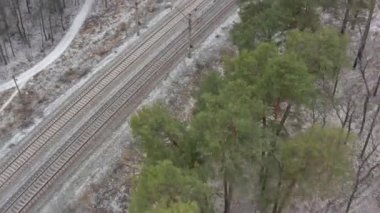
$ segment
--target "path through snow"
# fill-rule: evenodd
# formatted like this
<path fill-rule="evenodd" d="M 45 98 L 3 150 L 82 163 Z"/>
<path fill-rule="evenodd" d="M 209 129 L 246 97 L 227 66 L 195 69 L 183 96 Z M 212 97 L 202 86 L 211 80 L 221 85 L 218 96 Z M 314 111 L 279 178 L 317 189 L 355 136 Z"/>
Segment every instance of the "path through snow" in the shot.
<path fill-rule="evenodd" d="M 14 144 L 18 145 L 29 132 L 33 131 L 34 128 L 39 125 L 43 118 L 49 115 L 69 97 L 77 90 L 81 87 L 89 80 L 99 71 L 103 69 L 108 64 L 121 54 L 125 52 L 127 48 L 129 48 L 132 43 L 137 41 L 140 37 L 135 34 L 134 33 L 131 37 L 127 37 L 126 39 L 120 46 L 116 47 L 110 51 L 109 55 L 102 59 L 100 62 L 93 66 L 93 70 L 81 79 L 53 101 L 44 108 L 42 117 L 33 117 L 33 125 L 25 129 L 20 130 L 17 133 L 4 143 L 0 145 L 0 159 L 8 155 Z M 162 21 L 167 14 L 170 13 L 170 9 L 163 7 L 161 7 L 156 15 L 152 19 L 148 19 L 145 26 L 140 30 L 141 35 L 145 34 L 148 30 L 159 22 Z M 175 0 L 174 5 L 178 7 L 186 0 Z M 128 21 L 129 17 L 127 16 L 124 21 Z M 5 111 L 0 111 L 0 117 L 4 112 Z M 55 63 L 59 63 L 60 58 L 59 60 Z M 69 46 L 68 52 L 71 48 Z M 79 38 L 82 36 L 84 35 L 80 35 Z M 18 94 L 16 92 L 15 96 Z M 162 4 L 165 5 L 165 2 Z M 72 42 L 75 43 L 75 40 Z"/>
<path fill-rule="evenodd" d="M 30 79 L 37 74 L 43 70 L 61 56 L 64 52 L 70 45 L 73 40 L 78 33 L 92 7 L 94 0 L 86 0 L 80 11 L 74 20 L 68 31 L 61 40 L 51 53 L 46 56 L 45 58 L 30 69 L 17 76 L 17 82 L 22 89 Z M 10 89 L 15 87 L 13 80 L 10 80 L 1 84 L 0 85 L 0 92 Z M 17 94 L 17 89 L 12 94 L 10 98 L 2 105 L 0 109 L 0 113 L 8 106 Z"/>

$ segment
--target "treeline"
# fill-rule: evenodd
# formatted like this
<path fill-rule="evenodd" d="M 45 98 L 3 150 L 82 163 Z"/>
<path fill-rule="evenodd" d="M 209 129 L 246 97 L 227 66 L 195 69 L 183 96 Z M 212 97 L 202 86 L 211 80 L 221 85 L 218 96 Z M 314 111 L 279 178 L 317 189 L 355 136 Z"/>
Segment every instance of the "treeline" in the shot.
<path fill-rule="evenodd" d="M 368 141 L 372 133 L 380 107 L 378 107 L 363 145 L 358 139 L 362 132 L 352 131 L 352 109 L 346 108 L 347 112 L 341 120 L 342 126 L 336 127 L 329 123 L 332 108 L 338 104 L 337 96 L 339 77 L 344 67 L 349 67 L 348 39 L 345 35 L 347 27 L 363 23 L 365 31 L 372 20 L 374 0 L 360 1 L 360 7 L 352 1 L 278 0 L 255 1 L 241 1 L 241 23 L 236 24 L 231 34 L 234 42 L 239 48 L 239 54 L 235 57 L 225 59 L 223 75 L 213 72 L 205 77 L 194 97 L 197 101 L 191 121 L 182 123 L 166 106 L 159 104 L 143 108 L 132 120 L 131 124 L 137 145 L 144 154 L 144 165 L 136 183 L 129 212 L 215 212 L 216 200 L 223 200 L 223 213 L 230 213 L 233 200 L 249 200 L 253 203 L 251 211 L 279 213 L 290 210 L 292 203 L 318 199 L 328 207 L 335 205 L 334 200 L 341 200 L 339 208 L 349 212 L 359 187 L 380 165 L 368 166 L 369 159 L 377 150 L 378 145 L 369 146 Z M 341 27 L 326 27 L 321 24 L 320 10 L 338 11 L 346 7 Z M 361 63 L 368 32 L 363 34 L 355 61 Z M 358 22 L 361 14 L 367 15 L 368 19 Z"/>
<path fill-rule="evenodd" d="M 43 48 L 44 42 L 50 42 L 54 43 L 54 38 L 56 29 L 61 28 L 64 32 L 66 28 L 65 13 L 65 8 L 72 6 L 78 6 L 81 2 L 78 0 L 0 0 L 0 62 L 6 65 L 11 60 L 12 56 L 16 57 L 14 46 L 22 41 L 22 45 L 31 49 L 31 39 L 33 33 L 40 32 L 42 39 L 42 50 Z"/>

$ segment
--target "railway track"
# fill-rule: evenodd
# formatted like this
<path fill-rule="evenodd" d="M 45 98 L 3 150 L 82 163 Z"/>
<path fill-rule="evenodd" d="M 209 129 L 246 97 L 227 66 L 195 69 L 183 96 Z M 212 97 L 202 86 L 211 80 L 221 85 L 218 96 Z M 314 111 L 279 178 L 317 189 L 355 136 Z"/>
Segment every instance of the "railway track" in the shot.
<path fill-rule="evenodd" d="M 27 145 L 22 148 L 19 152 L 14 155 L 3 164 L 0 170 L 0 189 L 4 187 L 26 162 L 35 155 L 45 146 L 52 142 L 52 138 L 80 112 L 99 94 L 126 70 L 130 66 L 149 49 L 156 47 L 168 33 L 176 29 L 178 23 L 183 19 L 182 14 L 178 11 L 171 17 L 164 21 L 165 29 L 155 29 L 138 45 L 132 48 L 133 50 L 117 59 L 117 63 L 107 67 L 106 70 L 113 70 L 110 72 L 106 72 L 99 78 L 93 82 L 82 91 L 81 91 L 79 96 L 74 99 L 69 105 L 62 109 L 59 114 L 51 119 L 39 133 L 31 139 L 29 139 Z M 200 3 L 204 3 L 205 1 L 198 0 L 185 4 L 182 13 L 187 13 L 195 9 Z"/>
<path fill-rule="evenodd" d="M 145 88 L 151 87 L 161 80 L 174 64 L 182 57 L 186 55 L 188 43 L 186 27 L 182 32 L 161 51 L 161 54 L 157 54 L 150 62 L 129 81 L 104 105 L 61 147 L 43 164 L 40 168 L 1 208 L 0 212 L 19 212 L 26 211 L 33 203 L 53 182 L 57 178 L 79 157 L 94 140 L 94 135 L 107 126 L 122 108 L 126 106 L 137 106 L 147 92 Z M 221 3 L 215 4 L 210 8 L 210 12 L 205 14 L 201 21 L 197 22 L 194 27 L 194 33 L 192 39 L 198 43 L 204 39 L 212 29 L 214 29 L 225 15 L 235 4 L 235 0 L 228 0 Z M 200 4 L 207 1 L 196 1 Z M 117 65 L 114 69 L 118 69 Z M 54 127 L 54 131 L 58 131 Z"/>

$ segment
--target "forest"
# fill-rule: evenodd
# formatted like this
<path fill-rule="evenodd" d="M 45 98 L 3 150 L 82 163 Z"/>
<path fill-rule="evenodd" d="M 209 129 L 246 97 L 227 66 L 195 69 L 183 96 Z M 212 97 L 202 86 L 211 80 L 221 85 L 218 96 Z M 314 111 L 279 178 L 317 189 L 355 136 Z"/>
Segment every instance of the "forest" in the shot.
<path fill-rule="evenodd" d="M 131 121 L 135 143 L 144 156 L 142 170 L 136 181 L 129 212 L 230 212 L 235 201 L 248 200 L 252 204 L 249 212 L 295 212 L 295 207 L 314 200 L 318 201 L 319 209 L 324 212 L 350 212 L 365 188 L 374 181 L 380 165 L 380 161 L 377 157 L 379 142 L 374 130 L 377 126 L 380 107 L 378 96 L 380 77 L 379 72 L 374 72 L 376 77 L 369 77 L 369 52 L 367 46 L 371 24 L 377 8 L 375 0 L 243 0 L 239 2 L 241 22 L 236 24 L 231 32 L 231 38 L 238 49 L 236 56 L 225 56 L 222 72 L 212 71 L 202 77 L 202 81 L 192 96 L 196 101 L 190 121 L 184 121 L 172 113 L 169 106 L 159 103 L 143 108 Z M 337 21 L 334 25 L 325 23 L 322 14 L 333 14 Z M 359 75 L 358 82 L 348 82 L 344 76 Z M 359 42 L 354 46 L 351 41 L 356 31 L 360 32 Z M 218 199 L 222 204 L 222 209 L 218 210 Z"/>
<path fill-rule="evenodd" d="M 15 46 L 21 46 L 23 48 L 31 48 L 31 44 L 33 41 L 36 32 L 41 36 L 41 46 L 42 52 L 46 42 L 53 43 L 55 42 L 55 34 L 59 31 L 65 31 L 68 26 L 68 21 L 66 16 L 65 18 L 65 10 L 69 7 L 78 7 L 81 2 L 77 0 L 0 0 L 0 63 L 6 65 L 16 56 Z"/>

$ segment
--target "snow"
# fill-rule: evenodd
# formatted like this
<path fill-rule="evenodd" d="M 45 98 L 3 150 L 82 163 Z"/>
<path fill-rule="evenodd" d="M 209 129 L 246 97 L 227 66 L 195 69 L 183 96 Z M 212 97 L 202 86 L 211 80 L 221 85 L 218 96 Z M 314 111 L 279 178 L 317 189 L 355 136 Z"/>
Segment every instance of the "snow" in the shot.
<path fill-rule="evenodd" d="M 48 100 L 33 106 L 35 110 L 31 116 L 32 120 L 27 128 L 17 126 L 21 121 L 15 120 L 19 123 L 14 124 L 15 111 L 13 107 L 10 110 L 9 106 L 17 105 L 17 96 L 4 111 L 0 112 L 2 121 L 2 126 L 9 133 L 10 137 L 3 137 L 0 144 L 0 159 L 9 155 L 24 143 L 23 138 L 37 127 L 45 117 L 49 115 L 60 106 L 81 87 L 92 78 L 97 73 L 127 49 L 133 43 L 140 38 L 136 34 L 132 25 L 126 30 L 121 33 L 117 30 L 121 23 L 133 23 L 133 9 L 123 2 L 117 11 L 113 10 L 105 10 L 103 6 L 94 4 L 90 13 L 79 33 L 75 38 L 69 48 L 64 52 L 62 56 L 40 73 L 28 81 L 24 89 L 25 93 L 32 91 L 36 91 L 41 96 Z M 171 10 L 165 7 L 165 2 L 157 5 L 155 11 L 145 14 L 145 20 L 140 31 L 142 35 L 152 26 L 163 19 Z M 61 76 L 65 76 L 65 72 L 72 69 L 76 70 L 88 69 L 87 74 L 79 77 L 71 82 L 60 82 Z M 107 53 L 103 56 L 99 56 L 93 53 L 99 49 L 107 46 Z M 121 35 L 116 42 L 109 44 L 109 40 L 113 41 L 114 35 Z M 109 6 L 114 7 L 119 3 L 115 2 Z M 99 25 L 99 23 L 107 23 L 107 25 Z"/>
<path fill-rule="evenodd" d="M 68 208 L 69 203 L 73 208 L 68 209 L 73 212 L 81 212 L 80 208 L 75 208 L 75 202 L 82 202 L 81 197 L 96 184 L 105 181 L 108 185 L 102 187 L 109 187 L 115 180 L 111 177 L 113 173 L 112 169 L 120 160 L 124 155 L 129 143 L 133 140 L 128 119 L 121 127 L 112 133 L 112 138 L 102 142 L 102 146 L 97 149 L 76 171 L 69 179 L 65 179 L 62 187 L 47 203 L 40 212 L 49 212 L 56 211 L 60 212 L 59 208 Z M 192 59 L 185 58 L 176 68 L 172 70 L 167 78 L 163 81 L 151 92 L 149 96 L 139 107 L 158 101 L 164 100 L 166 101 L 176 96 L 179 90 L 186 89 L 190 89 L 189 84 L 197 73 L 196 63 L 207 61 L 219 53 L 228 40 L 228 32 L 225 28 L 232 26 L 232 23 L 239 20 L 238 13 L 234 13 L 197 48 L 194 50 Z M 123 200 L 120 197 L 115 199 L 107 197 L 107 201 L 101 201 L 107 204 L 103 209 L 112 212 L 122 212 L 126 209 L 121 208 Z M 117 196 L 122 196 L 124 192 L 123 185 L 120 188 L 120 182 L 115 184 L 118 189 Z M 128 177 L 127 176 L 120 178 L 125 183 Z M 100 192 L 98 190 L 95 194 Z"/>
<path fill-rule="evenodd" d="M 34 67 L 27 71 L 23 74 L 17 77 L 17 81 L 23 89 L 27 81 L 44 69 L 60 56 L 65 51 L 72 41 L 78 32 L 90 10 L 93 0 L 87 0 L 85 4 L 80 12 L 75 19 L 73 25 L 70 30 L 53 52 L 50 54 L 42 61 Z M 123 45 L 117 48 L 114 52 L 110 54 L 97 65 L 98 69 L 94 70 L 96 72 L 102 68 L 108 63 L 118 56 L 120 52 L 124 51 L 130 44 L 136 41 L 139 37 L 135 34 L 133 37 L 128 39 Z M 162 11 L 147 24 L 140 32 L 143 33 L 150 27 L 154 25 L 166 15 L 171 11 L 167 10 L 168 9 Z M 18 94 L 16 89 L 7 100 L 0 108 L 0 115 L 4 110 L 14 99 Z M 0 85 L 0 92 L 14 87 L 15 86 L 13 81 L 8 81 Z M 90 78 L 86 78 L 85 80 L 80 82 L 72 88 L 65 94 L 70 94 L 77 89 L 85 82 Z M 67 95 L 63 95 L 60 99 L 61 100 L 51 105 L 59 105 L 64 100 Z M 94 38 L 98 37 L 101 39 L 106 30 L 103 33 L 96 36 Z M 57 107 L 49 106 L 48 112 Z M 129 17 L 124 18 L 127 20 Z M 91 77 L 94 73 L 90 74 Z M 50 63 L 46 62 L 50 61 Z"/>
<path fill-rule="evenodd" d="M 135 34 L 131 37 L 126 40 L 122 45 L 118 47 L 110 54 L 96 65 L 96 69 L 93 71 L 88 75 L 82 79 L 67 91 L 56 100 L 47 107 L 44 111 L 44 116 L 48 116 L 51 113 L 58 107 L 63 104 L 65 100 L 67 100 L 70 96 L 87 82 L 98 72 L 111 62 L 127 49 L 133 43 L 137 41 L 140 37 Z M 148 28 L 154 25 L 167 15 L 170 11 L 169 10 L 165 10 L 156 16 L 147 24 L 147 28 L 141 30 L 142 35 L 147 29 Z M 20 138 L 19 134 L 17 137 Z M 1 154 L 0 157 L 1 159 Z"/>
<path fill-rule="evenodd" d="M 24 135 L 32 130 L 33 130 L 36 125 L 33 125 L 28 128 L 24 130 L 19 132 L 10 140 L 6 142 L 4 146 L 0 148 L 0 159 L 1 159 L 6 156 L 6 155 L 11 149 L 12 145 L 21 140 L 26 136 Z M 42 121 L 42 119 L 36 119 L 36 123 L 38 123 Z"/>
<path fill-rule="evenodd" d="M 180 64 L 171 72 L 166 80 L 162 82 L 162 85 L 151 92 L 149 96 L 142 103 L 139 108 L 152 103 L 159 99 L 163 99 L 167 94 L 173 81 L 180 79 L 181 74 L 182 75 L 189 70 L 184 68 L 191 68 L 194 72 L 196 62 L 206 60 L 203 58 L 208 58 L 201 53 L 206 52 L 211 49 L 215 46 L 221 46 L 229 38 L 225 34 L 223 29 L 226 27 L 232 26 L 233 23 L 240 21 L 240 18 L 237 12 L 232 15 L 216 30 L 202 43 L 200 47 L 193 52 L 193 58 L 187 58 Z M 224 39 L 220 37 L 219 40 L 215 39 L 217 35 L 224 35 L 225 37 Z"/>
<path fill-rule="evenodd" d="M 61 105 L 72 95 L 81 87 L 92 78 L 95 74 L 101 70 L 113 60 L 126 50 L 133 43 L 137 41 L 140 37 L 135 34 L 132 36 L 127 38 L 123 44 L 116 48 L 112 50 L 110 54 L 94 66 L 95 68 L 88 74 L 71 87 L 64 93 L 46 107 L 43 112 L 44 117 L 49 115 Z M 42 118 L 38 118 L 33 121 L 34 124 L 28 128 L 20 131 L 15 134 L 10 140 L 6 141 L 0 149 L 0 159 L 7 155 L 12 148 L 14 144 L 20 141 L 39 124 L 42 120 Z M 164 18 L 170 11 L 169 8 L 161 11 L 148 22 L 143 29 L 140 30 L 142 36 L 151 26 L 156 24 Z M 18 94 L 16 90 L 7 101 L 8 102 L 4 103 L 0 110 L 0 115 L 3 111 L 12 101 Z M 86 16 L 89 11 L 83 12 L 86 6 L 87 9 L 91 8 L 91 5 L 87 4 L 82 7 L 81 13 L 86 14 L 81 17 Z M 130 18 L 127 13 L 125 20 Z M 86 3 L 91 2 L 90 3 L 94 0 L 87 0 Z M 76 18 L 73 25 L 79 19 Z M 80 28 L 79 24 L 75 25 Z M 100 33 L 100 39 L 102 38 Z M 82 21 L 82 19 L 79 20 Z"/>
<path fill-rule="evenodd" d="M 7 100 L 1 107 L 0 109 L 0 113 L 2 113 L 4 110 L 12 101 L 17 95 L 18 93 L 17 89 L 15 89 L 11 96 Z"/>
<path fill-rule="evenodd" d="M 64 51 L 68 48 L 74 38 L 78 33 L 85 20 L 87 15 L 91 8 L 94 0 L 86 0 L 86 1 L 81 10 L 74 20 L 74 21 L 67 33 L 65 35 L 52 52 L 48 55 L 41 61 L 33 67 L 25 72 L 18 76 L 17 75 L 17 80 L 20 85 L 24 84 L 35 75 L 44 69 L 62 55 Z M 11 88 L 15 87 L 14 82 L 10 80 L 0 85 L 0 92 Z"/>
<path fill-rule="evenodd" d="M 77 90 L 87 82 L 92 77 L 99 71 L 102 69 L 127 49 L 133 43 L 137 41 L 140 37 L 135 34 L 131 37 L 126 40 L 122 45 L 117 48 L 110 54 L 96 65 L 96 69 L 72 87 L 60 97 L 46 108 L 43 115 L 47 116 L 59 106 L 69 97 Z M 169 10 L 165 10 L 156 16 L 147 24 L 147 28 L 141 30 L 140 32 L 143 33 L 150 27 L 154 25 L 167 15 L 170 11 Z"/>
<path fill-rule="evenodd" d="M 85 4 L 83 5 L 81 10 L 75 18 L 72 25 L 68 31 L 51 53 L 46 56 L 43 60 L 38 63 L 33 67 L 16 77 L 18 85 L 23 88 L 30 79 L 37 74 L 43 70 L 61 56 L 64 52 L 70 45 L 73 40 L 78 33 L 92 7 L 94 0 L 86 0 Z M 12 79 L 8 81 L 0 84 L 0 92 L 16 87 Z M 1 112 L 7 107 L 17 94 L 17 89 L 12 94 L 10 98 L 1 106 L 0 111 Z"/>

